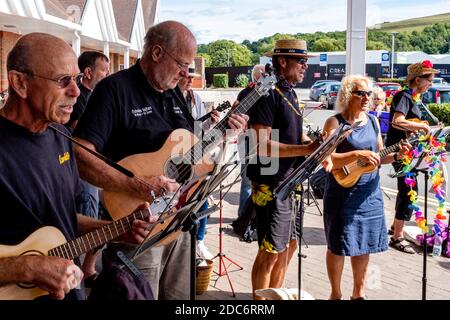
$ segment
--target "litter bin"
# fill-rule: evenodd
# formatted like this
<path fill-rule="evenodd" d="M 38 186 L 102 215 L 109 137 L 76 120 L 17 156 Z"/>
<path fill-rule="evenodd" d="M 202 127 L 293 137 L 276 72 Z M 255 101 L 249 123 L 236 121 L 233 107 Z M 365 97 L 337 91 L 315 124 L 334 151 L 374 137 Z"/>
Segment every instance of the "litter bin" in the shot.
<path fill-rule="evenodd" d="M 386 135 L 388 131 L 389 127 L 389 117 L 390 113 L 385 111 L 382 111 L 379 117 L 380 125 L 380 127 L 382 135 Z"/>
<path fill-rule="evenodd" d="M 384 136 L 387 134 L 389 127 L 389 117 L 390 113 L 386 111 L 379 112 L 375 111 L 369 111 L 368 113 L 377 117 L 379 121 L 381 133 L 383 137 Z"/>

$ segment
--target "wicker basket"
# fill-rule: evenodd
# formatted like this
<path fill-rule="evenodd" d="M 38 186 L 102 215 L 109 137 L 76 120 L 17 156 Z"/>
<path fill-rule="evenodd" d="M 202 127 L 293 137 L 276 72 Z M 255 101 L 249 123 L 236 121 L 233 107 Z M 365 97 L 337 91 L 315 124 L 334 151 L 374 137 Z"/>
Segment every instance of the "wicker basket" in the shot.
<path fill-rule="evenodd" d="M 207 291 L 214 265 L 212 260 L 206 260 L 207 264 L 207 266 L 197 266 L 196 269 L 196 295 L 200 295 Z"/>

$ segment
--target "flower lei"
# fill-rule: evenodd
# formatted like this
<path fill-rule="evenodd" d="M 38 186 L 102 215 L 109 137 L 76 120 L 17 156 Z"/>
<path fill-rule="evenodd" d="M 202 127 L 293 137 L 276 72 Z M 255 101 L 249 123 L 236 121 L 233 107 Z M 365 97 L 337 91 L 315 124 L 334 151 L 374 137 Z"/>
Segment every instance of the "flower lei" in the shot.
<path fill-rule="evenodd" d="M 422 230 L 423 234 L 428 234 L 433 235 L 433 231 L 436 234 L 440 234 L 442 229 L 445 227 L 443 222 L 446 218 L 444 213 L 445 211 L 445 191 L 441 188 L 444 181 L 443 173 L 440 169 L 442 163 L 446 162 L 446 151 L 445 149 L 446 143 L 444 135 L 438 138 L 433 136 L 425 137 L 422 135 L 419 140 L 418 146 L 406 153 L 403 158 L 403 165 L 402 172 L 406 174 L 405 179 L 405 184 L 411 187 L 411 191 L 407 194 L 410 198 L 411 203 L 409 207 L 415 215 L 415 220 L 417 224 Z M 434 218 L 433 230 L 428 228 L 427 223 L 419 206 L 418 207 L 417 194 L 413 189 L 417 182 L 415 174 L 410 172 L 412 169 L 412 160 L 419 157 L 422 153 L 426 153 L 425 161 L 427 165 L 427 170 L 433 185 L 433 189 L 435 193 L 435 197 L 438 202 L 437 212 Z"/>
<path fill-rule="evenodd" d="M 409 88 L 410 87 L 406 85 L 402 87 L 402 90 L 411 95 L 412 99 L 415 103 L 417 103 L 421 101 L 421 94 L 414 91 L 413 89 Z M 387 99 L 386 104 L 391 107 L 394 96 L 395 95 L 389 95 L 391 96 Z"/>
<path fill-rule="evenodd" d="M 408 86 L 405 86 L 401 89 L 411 95 L 412 99 L 415 103 L 417 103 L 421 101 L 421 94 L 416 92 Z"/>

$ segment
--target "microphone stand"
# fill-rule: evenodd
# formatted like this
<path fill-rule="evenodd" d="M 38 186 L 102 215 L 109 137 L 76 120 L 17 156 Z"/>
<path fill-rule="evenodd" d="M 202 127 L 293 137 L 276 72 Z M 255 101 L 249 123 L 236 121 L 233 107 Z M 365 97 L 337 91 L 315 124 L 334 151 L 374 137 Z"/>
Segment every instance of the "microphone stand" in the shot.
<path fill-rule="evenodd" d="M 424 218 L 427 223 L 427 229 L 428 227 L 428 186 L 429 174 L 427 168 L 417 168 L 421 163 L 420 157 L 416 165 L 417 166 L 410 171 L 415 174 L 416 178 L 417 178 L 420 172 L 424 175 Z M 427 266 L 428 244 L 427 246 L 428 231 L 423 234 L 423 257 L 422 280 L 422 300 L 426 300 L 427 286 Z M 402 172 L 398 172 L 398 173 L 391 176 L 394 178 L 403 177 L 406 175 Z"/>

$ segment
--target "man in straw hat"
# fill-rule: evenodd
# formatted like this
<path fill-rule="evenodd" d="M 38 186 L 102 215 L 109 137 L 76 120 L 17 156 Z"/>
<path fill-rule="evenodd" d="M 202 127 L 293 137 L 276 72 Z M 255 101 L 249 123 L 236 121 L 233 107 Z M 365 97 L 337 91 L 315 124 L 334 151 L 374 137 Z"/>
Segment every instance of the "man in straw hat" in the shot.
<path fill-rule="evenodd" d="M 302 40 L 277 40 L 273 53 L 267 54 L 272 57 L 274 69 L 278 80 L 275 89 L 271 90 L 269 96 L 261 98 L 249 112 L 251 127 L 255 130 L 260 148 L 257 164 L 248 165 L 247 174 L 252 182 L 252 199 L 257 215 L 257 226 L 259 250 L 254 263 L 252 273 L 252 279 L 253 291 L 266 288 L 278 288 L 282 286 L 288 265 L 298 245 L 297 241 L 298 231 L 295 221 L 296 217 L 292 215 L 290 198 L 284 201 L 273 198 L 273 190 L 304 160 L 304 156 L 310 154 L 320 145 L 316 142 L 304 144 L 307 138 L 303 131 L 303 120 L 297 96 L 294 90 L 295 85 L 302 82 L 308 66 L 307 62 L 308 56 L 306 42 Z M 268 174 L 267 159 L 270 159 L 270 167 L 274 169 Z M 263 158 L 270 155 L 271 158 Z M 266 152 L 261 150 L 271 150 Z"/>
<path fill-rule="evenodd" d="M 433 69 L 433 65 L 430 61 L 427 60 L 408 66 L 408 74 L 405 81 L 406 86 L 403 90 L 398 92 L 394 97 L 392 102 L 389 120 L 389 128 L 386 140 L 386 147 L 396 144 L 401 140 L 407 137 L 408 132 L 421 130 L 425 132 L 429 132 L 430 128 L 428 124 L 424 122 L 411 121 L 411 119 L 417 119 L 422 120 L 426 118 L 421 109 L 421 95 L 426 92 L 432 86 L 433 78 L 440 71 Z M 410 220 L 412 215 L 412 211 L 409 207 L 410 202 L 408 194 L 410 188 L 404 183 L 404 176 L 397 178 L 398 193 L 396 199 L 395 218 L 390 233 L 393 234 L 390 241 L 390 246 L 405 253 L 414 254 L 414 250 L 404 238 L 403 235 L 404 222 Z M 393 165 L 397 172 L 402 166 L 402 159 L 396 159 Z M 417 191 L 417 184 L 414 189 Z"/>

